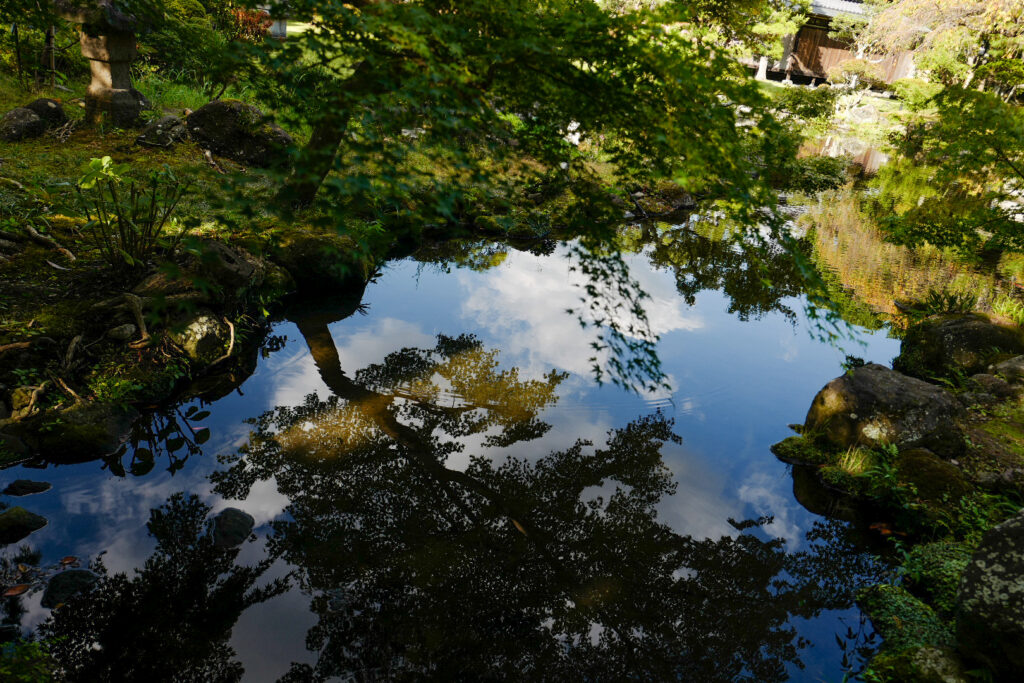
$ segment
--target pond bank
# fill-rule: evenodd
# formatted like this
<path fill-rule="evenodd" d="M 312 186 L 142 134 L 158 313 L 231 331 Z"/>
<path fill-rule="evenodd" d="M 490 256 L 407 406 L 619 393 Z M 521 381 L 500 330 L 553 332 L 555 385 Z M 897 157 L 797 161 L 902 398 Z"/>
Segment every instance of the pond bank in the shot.
<path fill-rule="evenodd" d="M 811 511 L 857 520 L 894 542 L 900 567 L 892 583 L 863 587 L 857 600 L 885 642 L 866 673 L 872 680 L 920 683 L 968 681 L 968 671 L 981 667 L 999 680 L 1017 680 L 1024 672 L 1018 653 L 1024 641 L 1024 608 L 1018 587 L 1024 564 L 1016 543 L 1024 517 L 1019 511 L 1024 500 L 1024 335 L 1019 327 L 978 314 L 944 314 L 922 319 L 908 330 L 892 368 L 848 358 L 847 372 L 819 391 L 797 435 L 772 446 L 777 458 L 792 465 L 797 497 Z"/>

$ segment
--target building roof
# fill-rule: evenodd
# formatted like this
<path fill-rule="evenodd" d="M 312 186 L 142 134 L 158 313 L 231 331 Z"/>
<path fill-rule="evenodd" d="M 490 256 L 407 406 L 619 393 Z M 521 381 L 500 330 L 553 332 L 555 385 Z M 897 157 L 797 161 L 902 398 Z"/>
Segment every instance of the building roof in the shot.
<path fill-rule="evenodd" d="M 811 13 L 817 15 L 828 17 L 834 17 L 840 14 L 849 14 L 860 15 L 864 13 L 861 0 L 812 0 L 811 5 Z"/>

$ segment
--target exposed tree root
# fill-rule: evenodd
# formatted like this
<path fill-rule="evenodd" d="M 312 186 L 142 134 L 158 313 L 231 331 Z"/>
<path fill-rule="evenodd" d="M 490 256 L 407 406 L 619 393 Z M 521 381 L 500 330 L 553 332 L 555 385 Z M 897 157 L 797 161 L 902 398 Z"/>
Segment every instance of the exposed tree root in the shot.
<path fill-rule="evenodd" d="M 48 236 L 42 235 L 31 226 L 27 224 L 23 226 L 33 241 L 56 250 L 73 262 L 77 260 L 73 253 L 61 245 L 55 240 Z"/>

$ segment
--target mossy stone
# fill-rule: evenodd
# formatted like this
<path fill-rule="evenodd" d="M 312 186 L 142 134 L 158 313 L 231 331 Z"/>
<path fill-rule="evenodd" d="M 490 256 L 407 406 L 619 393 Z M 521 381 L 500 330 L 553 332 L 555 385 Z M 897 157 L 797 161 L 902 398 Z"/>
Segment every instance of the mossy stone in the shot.
<path fill-rule="evenodd" d="M 953 647 L 953 637 L 951 629 L 945 625 L 932 608 L 900 586 L 879 584 L 860 590 L 857 595 L 857 603 L 870 619 L 876 630 L 884 639 L 886 652 L 897 652 L 904 649 L 926 646 L 939 647 Z"/>
<path fill-rule="evenodd" d="M 805 421 L 803 434 L 820 434 L 821 438 L 840 448 L 860 446 L 875 448 L 891 444 L 903 448 L 922 446 L 948 457 L 954 457 L 963 452 L 964 440 L 957 422 L 966 412 L 950 391 L 912 377 L 908 377 L 883 366 L 871 363 L 857 368 L 831 381 L 815 396 Z"/>
<path fill-rule="evenodd" d="M 1017 328 L 998 324 L 979 314 L 948 314 L 929 317 L 909 329 L 902 342 L 900 355 L 893 362 L 894 368 L 909 375 L 925 379 L 963 374 L 969 375 L 984 371 L 996 354 L 1024 354 L 1024 332 Z"/>
<path fill-rule="evenodd" d="M 48 523 L 46 518 L 35 514 L 19 506 L 14 506 L 0 513 L 0 544 L 6 544 L 17 543 L 39 529 L 45 527 Z"/>
<path fill-rule="evenodd" d="M 41 601 L 42 606 L 48 608 L 54 608 L 61 604 L 65 603 L 74 596 L 91 588 L 98 580 L 98 576 L 90 571 L 83 569 L 67 569 L 53 576 L 48 583 Z"/>
<path fill-rule="evenodd" d="M 872 660 L 869 669 L 873 680 L 877 680 L 883 683 L 968 683 L 973 680 L 967 673 L 962 661 L 953 648 L 924 646 L 891 653 L 881 653 Z"/>
<path fill-rule="evenodd" d="M 954 502 L 971 492 L 972 488 L 958 468 L 951 464 L 942 460 L 929 450 L 921 448 L 915 448 L 900 453 L 897 459 L 897 475 L 901 482 L 914 485 L 921 500 L 932 503 Z"/>
<path fill-rule="evenodd" d="M 945 540 L 914 546 L 904 564 L 903 570 L 911 582 L 915 593 L 922 594 L 941 615 L 948 618 L 953 616 L 960 584 L 974 548 L 970 543 Z"/>
<path fill-rule="evenodd" d="M 812 439 L 802 436 L 791 436 L 771 446 L 772 453 L 780 460 L 789 464 L 802 465 L 822 465 L 830 462 L 832 454 L 827 450 L 814 443 Z"/>
<path fill-rule="evenodd" d="M 53 487 L 50 483 L 21 479 L 17 479 L 10 484 L 1 492 L 5 495 L 17 497 L 31 495 L 44 492 L 49 490 Z"/>
<path fill-rule="evenodd" d="M 244 165 L 265 168 L 286 166 L 289 158 L 288 151 L 294 142 L 291 136 L 278 126 L 266 120 L 266 116 L 259 109 L 238 100 L 227 99 L 210 102 L 188 116 L 185 122 L 190 136 L 200 146 Z"/>

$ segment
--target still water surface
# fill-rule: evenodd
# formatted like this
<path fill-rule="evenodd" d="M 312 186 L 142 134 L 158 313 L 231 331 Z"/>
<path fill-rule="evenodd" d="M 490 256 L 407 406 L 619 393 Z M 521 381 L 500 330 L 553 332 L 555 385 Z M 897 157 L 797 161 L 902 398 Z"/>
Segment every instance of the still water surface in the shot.
<path fill-rule="evenodd" d="M 316 680 L 452 679 L 841 681 L 843 673 L 841 641 L 851 650 L 870 632 L 849 596 L 860 576 L 878 570 L 845 525 L 811 514 L 794 498 L 792 474 L 768 450 L 803 417 L 815 391 L 840 372 L 844 351 L 812 338 L 797 289 L 776 272 L 776 295 L 752 295 L 754 276 L 740 252 L 663 225 L 636 236 L 629 273 L 650 295 L 646 308 L 670 388 L 637 394 L 596 382 L 592 370 L 594 328 L 576 319 L 585 282 L 567 245 L 545 254 L 480 244 L 388 263 L 359 301 L 306 307 L 276 325 L 255 372 L 238 390 L 210 404 L 188 403 L 211 413 L 191 426 L 209 427 L 212 437 L 172 474 L 162 452 L 149 474 L 117 476 L 100 461 L 6 475 L 51 480 L 54 489 L 21 502 L 51 522 L 27 540 L 51 562 L 65 555 L 102 559 L 107 572 L 134 575 L 134 583 L 105 583 L 50 632 L 73 635 L 66 648 L 102 647 L 72 658 L 85 681 L 115 674 L 163 680 L 172 669 L 184 680 Z M 238 507 L 256 518 L 255 536 L 233 557 L 197 542 L 205 507 L 172 501 L 155 540 L 145 524 L 177 491 L 195 495 L 214 511 Z M 899 351 L 884 332 L 861 332 L 865 346 L 846 350 L 885 364 Z M 50 615 L 35 593 L 26 600 L 23 627 L 36 627 Z"/>

